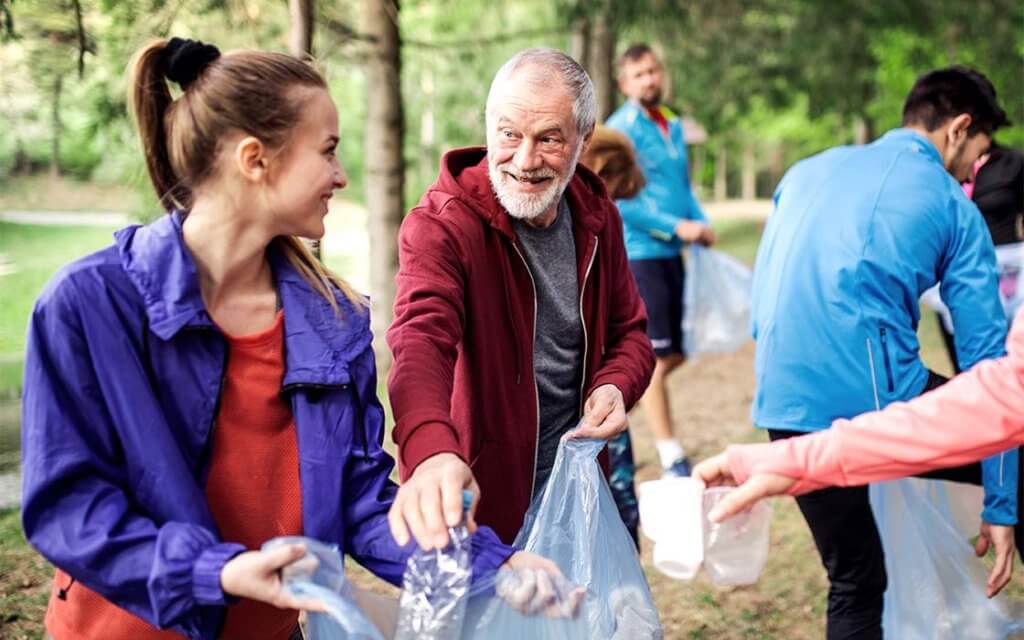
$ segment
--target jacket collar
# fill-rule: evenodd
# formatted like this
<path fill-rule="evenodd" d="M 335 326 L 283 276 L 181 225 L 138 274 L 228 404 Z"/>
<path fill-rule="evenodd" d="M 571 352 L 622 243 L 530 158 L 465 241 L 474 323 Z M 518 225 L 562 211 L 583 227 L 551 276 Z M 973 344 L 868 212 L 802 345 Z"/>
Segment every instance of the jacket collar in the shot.
<path fill-rule="evenodd" d="M 341 385 L 350 382 L 349 365 L 370 343 L 369 314 L 365 308 L 356 308 L 339 291 L 336 296 L 341 311 L 340 318 L 327 301 L 317 293 L 276 249 L 270 248 L 268 252 L 285 315 L 285 339 L 286 371 L 283 384 Z M 150 330 L 162 340 L 169 340 L 184 329 L 217 329 L 202 300 L 195 263 L 183 240 L 182 231 L 183 211 L 175 211 L 146 226 L 134 225 L 114 233 L 123 268 L 142 298 Z"/>
<path fill-rule="evenodd" d="M 430 190 L 449 194 L 463 202 L 493 227 L 511 239 L 515 237 L 510 215 L 498 201 L 489 179 L 486 147 L 468 147 L 450 151 L 442 158 L 440 175 Z M 601 231 L 607 221 L 608 209 L 605 203 L 608 198 L 603 182 L 587 168 L 579 164 L 565 191 L 575 224 L 595 235 Z"/>
<path fill-rule="evenodd" d="M 918 132 L 908 128 L 896 128 L 885 133 L 878 141 L 906 145 L 917 153 L 921 153 L 933 160 L 944 166 L 940 152 L 932 142 L 926 137 Z"/>

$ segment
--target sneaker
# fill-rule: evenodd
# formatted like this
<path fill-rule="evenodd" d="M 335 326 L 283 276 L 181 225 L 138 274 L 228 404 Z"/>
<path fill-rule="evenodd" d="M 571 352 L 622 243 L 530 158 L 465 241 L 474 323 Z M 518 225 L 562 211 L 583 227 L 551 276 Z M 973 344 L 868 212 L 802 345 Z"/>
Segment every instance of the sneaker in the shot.
<path fill-rule="evenodd" d="M 684 457 L 677 460 L 668 468 L 663 470 L 663 478 L 680 477 L 689 477 L 691 474 L 691 464 L 688 458 Z"/>

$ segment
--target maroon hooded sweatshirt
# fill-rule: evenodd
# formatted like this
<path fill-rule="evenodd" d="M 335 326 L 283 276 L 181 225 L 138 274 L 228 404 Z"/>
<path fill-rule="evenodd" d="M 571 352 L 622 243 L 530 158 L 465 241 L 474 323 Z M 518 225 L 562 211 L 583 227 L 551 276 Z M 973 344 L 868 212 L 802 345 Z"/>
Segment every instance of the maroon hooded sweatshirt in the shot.
<path fill-rule="evenodd" d="M 443 452 L 455 453 L 470 465 L 482 491 L 476 521 L 493 528 L 504 542 L 511 543 L 523 522 L 533 491 L 539 430 L 538 394 L 534 376 L 535 295 L 532 278 L 507 212 L 498 202 L 489 180 L 485 148 L 452 150 L 443 157 L 440 176 L 402 223 L 399 238 L 400 263 L 393 322 L 386 336 L 394 358 L 387 386 L 396 424 L 393 432 L 403 481 L 424 459 Z M 622 393 L 628 410 L 647 387 L 656 360 L 645 331 L 646 313 L 627 262 L 621 218 L 599 178 L 580 164 L 565 191 L 572 212 L 585 347 L 580 356 L 583 366 L 581 402 L 598 386 L 613 383 Z"/>

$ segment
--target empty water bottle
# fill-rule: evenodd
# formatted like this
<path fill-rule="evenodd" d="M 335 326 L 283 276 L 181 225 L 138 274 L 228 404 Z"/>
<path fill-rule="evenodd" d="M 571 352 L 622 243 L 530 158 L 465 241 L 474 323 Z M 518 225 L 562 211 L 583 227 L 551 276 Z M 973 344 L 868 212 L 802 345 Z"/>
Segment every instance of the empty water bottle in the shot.
<path fill-rule="evenodd" d="M 427 551 L 418 547 L 409 559 L 403 578 L 403 590 L 400 602 L 400 613 L 395 640 L 456 640 L 460 637 L 464 620 L 471 579 L 470 535 L 464 517 L 458 526 L 449 528 L 449 543 L 444 549 Z M 464 515 L 472 502 L 472 494 L 466 490 L 463 494 Z"/>

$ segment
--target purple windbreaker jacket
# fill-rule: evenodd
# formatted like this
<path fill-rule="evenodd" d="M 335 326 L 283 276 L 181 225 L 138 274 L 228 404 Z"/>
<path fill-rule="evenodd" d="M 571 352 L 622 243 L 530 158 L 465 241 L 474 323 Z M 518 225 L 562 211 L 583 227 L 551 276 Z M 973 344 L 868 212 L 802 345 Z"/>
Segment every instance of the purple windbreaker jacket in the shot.
<path fill-rule="evenodd" d="M 240 544 L 222 540 L 207 504 L 204 488 L 227 354 L 227 343 L 205 309 L 194 262 L 182 239 L 182 212 L 173 212 L 146 226 L 132 226 L 116 232 L 114 245 L 65 266 L 44 289 L 31 315 L 24 377 L 22 445 L 24 531 L 31 544 L 53 564 L 114 603 L 156 625 L 198 639 L 215 639 L 231 600 L 220 588 L 220 571 L 227 560 L 244 550 Z M 376 394 L 376 372 L 367 312 L 358 310 L 339 294 L 342 318 L 272 248 L 269 252 L 284 312 L 286 364 L 281 392 L 290 401 L 297 429 L 304 535 L 334 544 L 381 578 L 398 585 L 413 544 L 401 549 L 389 532 L 386 515 L 398 488 L 389 479 L 394 460 L 382 449 L 385 415 Z M 484 582 L 514 551 L 483 526 L 473 538 L 474 583 Z"/>

